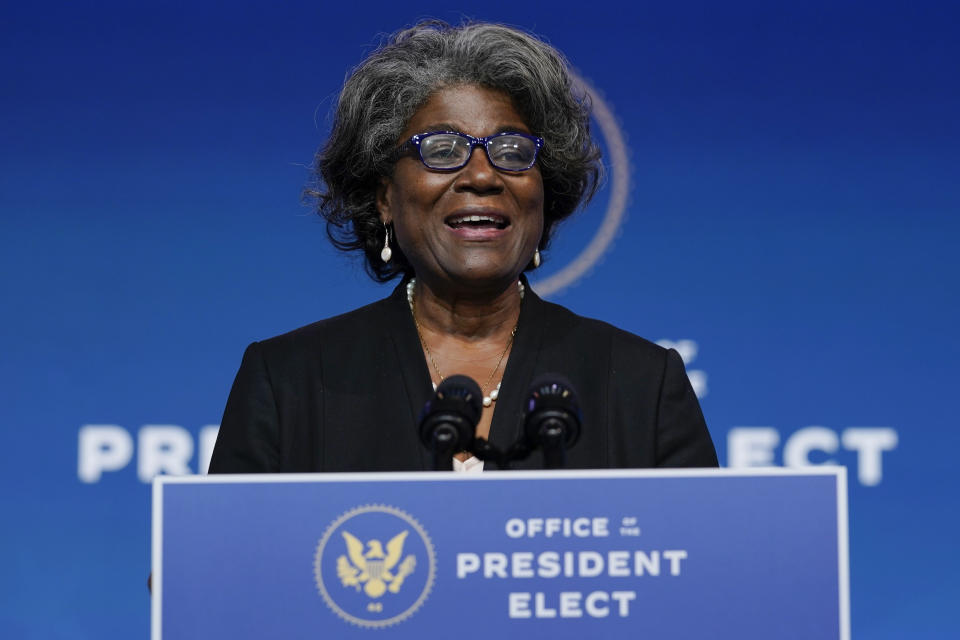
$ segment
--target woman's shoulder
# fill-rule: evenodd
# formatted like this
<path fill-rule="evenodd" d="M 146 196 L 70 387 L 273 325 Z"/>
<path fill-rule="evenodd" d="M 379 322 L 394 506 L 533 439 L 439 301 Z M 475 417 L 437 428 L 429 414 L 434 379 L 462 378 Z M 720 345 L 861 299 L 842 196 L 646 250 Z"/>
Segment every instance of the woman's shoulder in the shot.
<path fill-rule="evenodd" d="M 555 339 L 565 342 L 584 344 L 608 345 L 611 352 L 624 356 L 655 360 L 661 362 L 667 357 L 667 349 L 647 339 L 602 320 L 580 315 L 565 307 L 551 302 L 541 301 L 543 305 L 544 330 Z"/>
<path fill-rule="evenodd" d="M 346 346 L 367 340 L 372 336 L 381 333 L 388 322 L 392 307 L 392 298 L 388 297 L 342 314 L 323 319 L 278 335 L 257 342 L 267 354 L 286 355 L 310 353 L 324 345 L 328 348 L 332 345 Z"/>

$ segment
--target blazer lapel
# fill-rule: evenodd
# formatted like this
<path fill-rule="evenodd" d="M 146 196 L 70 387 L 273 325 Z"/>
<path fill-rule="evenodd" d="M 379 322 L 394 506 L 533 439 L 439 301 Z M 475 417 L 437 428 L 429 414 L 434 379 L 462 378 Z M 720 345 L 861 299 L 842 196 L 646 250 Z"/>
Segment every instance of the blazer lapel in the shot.
<path fill-rule="evenodd" d="M 419 443 L 419 418 L 424 405 L 432 396 L 432 383 L 414 322 L 407 302 L 406 291 L 407 279 L 404 279 L 395 289 L 389 300 L 386 328 L 393 344 L 398 368 L 403 382 L 408 403 L 406 415 L 398 412 L 397 419 L 408 421 L 415 438 Z M 425 447 L 420 446 L 420 468 L 428 471 L 432 466 L 431 456 Z"/>
<path fill-rule="evenodd" d="M 518 322 L 517 332 L 504 374 L 500 392 L 495 408 L 490 434 L 490 442 L 500 450 L 505 451 L 512 446 L 521 435 L 523 427 L 523 407 L 529 386 L 534 376 L 543 338 L 543 319 L 544 303 L 531 288 L 525 277 L 521 276 L 526 289 Z M 515 469 L 535 469 L 541 466 L 536 453 L 526 460 L 514 463 L 510 466 Z M 484 466 L 485 471 L 494 468 Z"/>

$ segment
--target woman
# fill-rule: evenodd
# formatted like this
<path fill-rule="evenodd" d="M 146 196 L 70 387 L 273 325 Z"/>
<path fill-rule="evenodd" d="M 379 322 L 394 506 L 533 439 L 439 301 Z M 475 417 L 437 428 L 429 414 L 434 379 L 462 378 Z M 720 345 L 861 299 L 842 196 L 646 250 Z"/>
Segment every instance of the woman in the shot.
<path fill-rule="evenodd" d="M 679 356 L 640 338 L 539 299 L 521 274 L 538 266 L 555 225 L 592 196 L 599 172 L 599 152 L 590 137 L 587 99 L 574 93 L 564 59 L 556 50 L 527 34 L 499 25 L 471 23 L 456 27 L 429 21 L 397 34 L 352 72 L 341 93 L 331 136 L 317 156 L 315 198 L 336 247 L 363 253 L 370 275 L 380 282 L 403 276 L 390 298 L 248 347 L 231 392 L 210 466 L 210 472 L 279 472 L 420 470 L 430 468 L 430 453 L 419 443 L 417 420 L 435 385 L 451 374 L 467 374 L 482 386 L 484 405 L 476 433 L 503 450 L 514 442 L 522 426 L 524 396 L 532 379 L 546 371 L 565 374 L 578 391 L 584 431 L 568 457 L 569 467 L 717 466 L 715 451 Z M 480 470 L 483 464 L 462 452 L 454 463 L 457 469 Z M 515 467 L 538 468 L 543 460 L 536 455 Z"/>

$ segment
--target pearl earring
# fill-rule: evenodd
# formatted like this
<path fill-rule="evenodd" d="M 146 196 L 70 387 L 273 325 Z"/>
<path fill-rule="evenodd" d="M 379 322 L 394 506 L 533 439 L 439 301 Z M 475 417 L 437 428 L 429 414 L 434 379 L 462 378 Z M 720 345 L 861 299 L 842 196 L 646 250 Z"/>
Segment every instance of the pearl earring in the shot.
<path fill-rule="evenodd" d="M 390 235 L 389 226 L 384 222 L 385 233 L 385 237 L 384 246 L 382 250 L 380 255 L 381 259 L 384 263 L 388 263 L 392 257 L 392 251 L 389 245 L 390 241 Z"/>
<path fill-rule="evenodd" d="M 533 261 L 534 268 L 538 268 L 540 266 L 541 262 L 541 258 L 540 254 L 539 249 L 536 249 L 534 254 Z"/>

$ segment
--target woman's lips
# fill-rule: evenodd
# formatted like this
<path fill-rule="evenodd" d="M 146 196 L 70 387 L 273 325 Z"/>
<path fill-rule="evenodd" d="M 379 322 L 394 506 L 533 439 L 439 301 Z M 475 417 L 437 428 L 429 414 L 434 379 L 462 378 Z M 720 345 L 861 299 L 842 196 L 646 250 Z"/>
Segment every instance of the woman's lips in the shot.
<path fill-rule="evenodd" d="M 510 225 L 509 218 L 498 213 L 484 212 L 470 212 L 450 215 L 444 221 L 447 227 L 457 235 L 462 238 L 470 240 L 483 240 L 495 238 L 506 233 Z"/>

